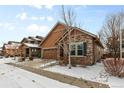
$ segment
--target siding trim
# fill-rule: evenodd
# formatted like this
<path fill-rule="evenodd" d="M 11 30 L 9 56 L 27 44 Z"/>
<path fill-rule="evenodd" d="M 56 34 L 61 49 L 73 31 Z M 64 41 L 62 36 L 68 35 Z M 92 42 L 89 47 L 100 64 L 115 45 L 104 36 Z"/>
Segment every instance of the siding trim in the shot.
<path fill-rule="evenodd" d="M 48 48 L 42 48 L 43 50 L 48 49 L 57 49 L 57 47 L 52 47 Z"/>

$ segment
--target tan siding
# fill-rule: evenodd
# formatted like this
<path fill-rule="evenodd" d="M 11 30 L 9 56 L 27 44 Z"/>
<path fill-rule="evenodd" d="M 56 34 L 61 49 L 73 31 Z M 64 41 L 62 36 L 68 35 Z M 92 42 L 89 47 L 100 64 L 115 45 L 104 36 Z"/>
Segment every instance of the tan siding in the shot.
<path fill-rule="evenodd" d="M 55 44 L 58 39 L 63 35 L 64 31 L 61 31 L 65 28 L 64 27 L 63 25 L 57 25 L 52 31 L 51 33 L 50 31 L 50 33 L 46 39 L 44 40 L 42 45 L 40 46 L 43 48 L 55 47 Z"/>
<path fill-rule="evenodd" d="M 46 59 L 57 59 L 57 49 L 45 49 L 41 50 L 43 51 L 43 58 Z"/>

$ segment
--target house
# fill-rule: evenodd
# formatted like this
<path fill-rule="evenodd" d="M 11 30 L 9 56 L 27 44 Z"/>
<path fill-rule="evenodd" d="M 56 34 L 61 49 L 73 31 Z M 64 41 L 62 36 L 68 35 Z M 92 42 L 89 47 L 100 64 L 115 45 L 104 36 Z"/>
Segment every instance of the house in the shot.
<path fill-rule="evenodd" d="M 110 58 L 114 57 L 115 54 L 116 56 L 116 57 L 120 57 L 120 43 L 121 45 L 121 51 L 123 59 L 124 57 L 124 29 L 121 29 L 121 44 L 120 41 L 120 34 L 115 36 L 112 36 L 112 35 L 107 38 L 106 41 L 107 39 L 106 46 L 105 57 Z M 116 54 L 114 53 L 116 52 Z M 115 51 L 115 50 L 116 50 L 116 51 Z"/>
<path fill-rule="evenodd" d="M 42 58 L 47 59 L 55 59 L 59 61 L 60 63 L 64 64 L 68 64 L 68 60 L 69 48 L 70 46 L 70 59 L 72 64 L 88 65 L 92 65 L 93 64 L 101 58 L 103 51 L 104 48 L 102 44 L 96 35 L 93 34 L 89 32 L 76 27 L 69 27 L 62 23 L 59 22 L 55 24 L 55 25 L 44 39 L 40 44 L 40 46 L 42 49 Z M 66 28 L 69 28 L 69 31 L 67 31 L 68 29 Z M 70 42 L 69 39 L 69 35 L 70 37 Z"/>
<path fill-rule="evenodd" d="M 12 41 L 8 41 L 7 45 L 6 42 L 3 46 L 3 55 L 7 57 L 11 56 L 11 57 L 15 56 L 19 56 L 19 52 L 18 49 L 20 45 L 20 42 Z"/>
<path fill-rule="evenodd" d="M 3 49 L 4 48 L 0 47 L 0 56 L 3 56 Z"/>
<path fill-rule="evenodd" d="M 43 37 L 39 36 L 34 37 L 28 36 L 30 37 L 24 38 L 21 42 L 21 44 L 19 48 L 20 52 L 19 51 L 20 56 L 27 57 L 41 57 L 41 48 L 39 46 L 40 43 L 43 39 Z"/>

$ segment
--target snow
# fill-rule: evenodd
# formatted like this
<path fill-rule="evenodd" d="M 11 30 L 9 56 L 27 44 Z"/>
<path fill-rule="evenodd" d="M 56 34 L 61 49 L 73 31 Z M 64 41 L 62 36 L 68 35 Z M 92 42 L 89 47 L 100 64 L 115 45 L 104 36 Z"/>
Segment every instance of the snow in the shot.
<path fill-rule="evenodd" d="M 44 67 L 52 65 L 57 63 L 57 61 L 53 61 L 51 62 L 40 65 L 40 67 Z"/>
<path fill-rule="evenodd" d="M 19 43 L 13 43 L 11 44 L 5 44 L 5 48 L 8 49 L 18 49 L 21 44 Z"/>
<path fill-rule="evenodd" d="M 42 76 L 32 73 L 22 69 L 17 68 L 17 67 L 7 65 L 4 63 L 16 62 L 14 63 L 18 62 L 16 57 L 16 60 L 12 60 L 15 58 L 4 58 L 0 59 L 0 87 L 23 87 L 27 88 L 28 87 L 32 88 L 45 87 L 77 87 L 68 84 L 62 83 L 58 81 Z M 54 65 L 56 66 L 51 66 L 48 68 L 43 69 L 46 70 L 50 71 L 64 74 L 79 78 L 83 78 L 84 79 L 93 81 L 107 84 L 111 87 L 118 88 L 124 88 L 124 78 L 120 78 L 112 76 L 105 72 L 104 67 L 102 63 L 98 63 L 92 66 L 80 67 L 73 67 L 70 69 L 69 70 L 67 66 Z M 56 61 L 51 61 L 50 63 L 46 63 L 43 65 L 47 66 L 56 63 Z M 42 64 L 41 67 L 43 66 Z"/>
<path fill-rule="evenodd" d="M 112 76 L 110 76 L 106 71 L 105 73 L 104 67 L 102 63 L 98 63 L 92 66 L 82 67 L 73 67 L 70 69 L 66 66 L 59 66 L 59 65 L 48 67 L 50 68 L 46 68 L 43 70 L 47 70 L 50 71 L 64 74 L 79 78 L 83 78 L 84 79 L 93 81 L 102 83 L 107 84 L 111 87 L 117 88 L 117 87 L 119 88 L 124 87 L 124 78 L 120 78 Z"/>
<path fill-rule="evenodd" d="M 41 41 L 41 39 L 34 37 L 32 38 L 36 40 L 38 41 Z"/>
<path fill-rule="evenodd" d="M 20 69 L 16 67 L 5 64 L 5 63 L 12 62 L 18 62 L 15 60 L 12 59 L 14 58 L 2 58 L 4 59 L 0 59 L 0 87 L 3 88 L 1 87 L 6 88 L 43 88 L 50 87 L 48 88 L 55 87 L 60 87 L 58 88 L 62 87 L 67 88 L 73 87 L 71 88 L 76 88 L 76 86 L 73 86 L 68 84 L 62 83 L 60 82 L 46 77 L 32 73 L 28 71 L 21 69 Z"/>
<path fill-rule="evenodd" d="M 24 43 L 25 45 L 29 47 L 38 48 L 39 47 L 38 44 L 34 44 L 28 43 Z"/>

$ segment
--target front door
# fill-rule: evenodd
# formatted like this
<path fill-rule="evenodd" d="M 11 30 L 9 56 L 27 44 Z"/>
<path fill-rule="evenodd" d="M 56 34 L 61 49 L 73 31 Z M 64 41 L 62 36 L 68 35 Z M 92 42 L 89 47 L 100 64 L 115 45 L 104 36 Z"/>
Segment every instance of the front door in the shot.
<path fill-rule="evenodd" d="M 26 54 L 26 57 L 30 56 L 29 55 L 29 48 L 26 48 L 26 52 L 25 50 Z"/>
<path fill-rule="evenodd" d="M 63 60 L 64 54 L 64 52 L 63 47 L 60 47 L 60 60 Z"/>

